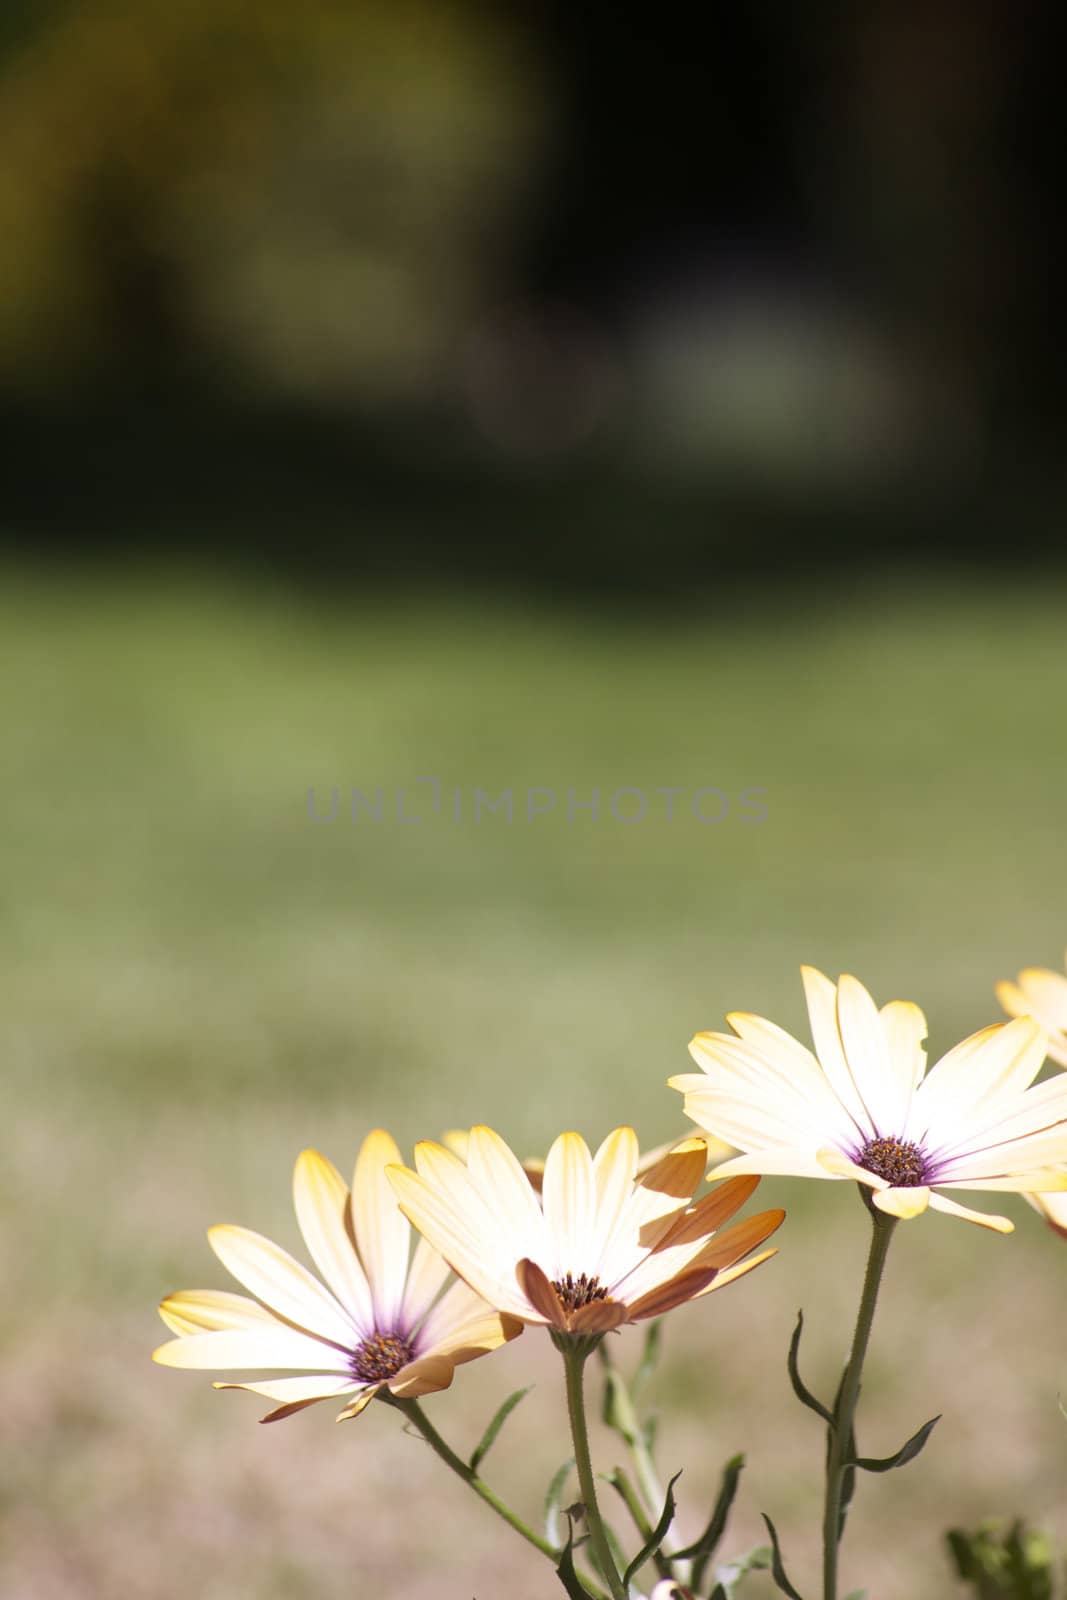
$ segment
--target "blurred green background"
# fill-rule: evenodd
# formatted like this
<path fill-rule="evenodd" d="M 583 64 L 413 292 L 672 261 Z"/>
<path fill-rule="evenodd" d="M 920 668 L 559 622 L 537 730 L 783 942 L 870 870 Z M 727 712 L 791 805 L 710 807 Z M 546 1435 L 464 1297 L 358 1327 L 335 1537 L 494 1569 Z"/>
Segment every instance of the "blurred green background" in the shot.
<path fill-rule="evenodd" d="M 161 1293 L 224 1281 L 202 1230 L 237 1220 L 296 1246 L 288 1176 L 306 1144 L 348 1168 L 365 1131 L 382 1122 L 403 1142 L 483 1119 L 531 1155 L 568 1125 L 595 1139 L 622 1121 L 652 1144 L 683 1130 L 679 1098 L 663 1081 L 686 1067 L 689 1036 L 746 1007 L 804 1033 L 798 964 L 810 961 L 926 1007 L 934 1054 L 997 1016 L 992 981 L 1063 957 L 1067 769 L 1057 372 L 1041 307 L 1063 252 L 1048 214 L 1054 105 L 1040 10 L 995 26 L 947 3 L 793 22 L 766 6 L 727 20 L 711 62 L 666 26 L 652 38 L 599 5 L 529 15 L 467 5 L 160 6 L 91 1 L 7 9 L 0 46 L 0 397 L 6 463 L 0 575 L 4 1157 L 0 1590 L 24 1600 L 550 1595 L 551 1572 L 508 1540 L 386 1415 L 334 1430 L 325 1408 L 261 1431 L 256 1402 L 150 1366 Z M 1063 1538 L 1064 1245 L 1009 1196 L 1019 1232 L 1007 1241 L 935 1216 L 900 1231 L 867 1379 L 863 1448 L 881 1455 L 938 1409 L 946 1418 L 918 1464 L 859 1489 L 844 1572 L 885 1600 L 953 1595 L 940 1530 L 1024 1511 Z M 684 1464 L 683 1525 L 696 1532 L 726 1456 L 750 1451 L 728 1549 L 761 1541 L 760 1509 L 775 1515 L 802 1590 L 816 1568 L 818 1432 L 789 1394 L 783 1359 L 797 1305 L 806 1308 L 808 1381 L 831 1390 L 855 1309 L 866 1219 L 848 1186 L 765 1182 L 759 1203 L 790 1208 L 778 1258 L 749 1283 L 672 1317 L 658 1400 L 665 1467 Z M 508 1389 L 536 1380 L 494 1473 L 532 1511 L 564 1453 L 561 1388 L 547 1341 L 530 1333 L 433 1402 L 444 1431 L 470 1443 Z M 351 816 L 350 792 L 382 789 L 383 820 Z M 473 814 L 476 790 L 513 793 L 514 814 Z M 641 821 L 620 822 L 610 802 L 624 788 L 648 798 Z M 551 790 L 555 808 L 528 818 L 528 790 Z"/>

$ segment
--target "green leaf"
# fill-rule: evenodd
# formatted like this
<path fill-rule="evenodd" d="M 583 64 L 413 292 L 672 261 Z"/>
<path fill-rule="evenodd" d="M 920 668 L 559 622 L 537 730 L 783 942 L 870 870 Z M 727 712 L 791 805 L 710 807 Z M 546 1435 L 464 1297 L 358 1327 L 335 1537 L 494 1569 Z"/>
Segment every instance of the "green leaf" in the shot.
<path fill-rule="evenodd" d="M 635 1401 L 656 1368 L 662 1344 L 662 1318 L 649 1322 L 646 1332 L 641 1357 L 630 1386 L 631 1397 Z"/>
<path fill-rule="evenodd" d="M 883 1473 L 906 1464 L 919 1455 L 940 1418 L 939 1414 L 923 1425 L 894 1455 L 882 1459 L 857 1457 L 854 1461 L 854 1465 L 868 1472 Z"/>
<path fill-rule="evenodd" d="M 560 1516 L 560 1504 L 569 1476 L 575 1465 L 574 1457 L 570 1457 L 563 1462 L 549 1483 L 544 1502 L 544 1526 L 545 1536 L 553 1546 L 558 1547 L 561 1541 Z"/>
<path fill-rule="evenodd" d="M 573 1557 L 574 1541 L 573 1524 L 569 1524 L 567 1541 L 561 1553 L 556 1570 L 564 1589 L 571 1600 L 592 1600 L 591 1594 L 581 1582 L 574 1565 Z"/>
<path fill-rule="evenodd" d="M 667 1486 L 664 1505 L 660 1518 L 638 1553 L 630 1563 L 623 1575 L 623 1586 L 628 1588 L 631 1579 L 650 1557 L 659 1550 L 673 1520 L 676 1508 L 673 1487 L 682 1473 L 678 1472 L 671 1479 Z"/>
<path fill-rule="evenodd" d="M 803 1600 L 788 1578 L 783 1565 L 777 1533 L 774 1525 L 771 1520 L 765 1513 L 761 1513 L 771 1539 L 772 1551 L 771 1571 L 776 1586 L 792 1600 Z"/>
<path fill-rule="evenodd" d="M 868 1590 L 856 1590 L 846 1597 L 846 1600 L 868 1600 Z"/>
<path fill-rule="evenodd" d="M 834 1427 L 834 1418 L 830 1411 L 807 1389 L 800 1376 L 798 1366 L 798 1354 L 803 1325 L 803 1311 L 798 1309 L 797 1322 L 790 1343 L 787 1359 L 788 1372 L 794 1392 L 801 1403 L 818 1414 L 829 1426 Z"/>
<path fill-rule="evenodd" d="M 475 1472 L 492 1447 L 504 1424 L 509 1416 L 531 1390 L 532 1385 L 515 1391 L 500 1406 L 489 1423 L 469 1460 L 469 1465 Z"/>
<path fill-rule="evenodd" d="M 724 1468 L 719 1493 L 708 1524 L 697 1540 L 675 1554 L 675 1559 L 708 1558 L 713 1554 L 723 1534 L 731 1507 L 737 1491 L 739 1479 L 745 1464 L 745 1455 L 739 1454 L 731 1458 Z"/>

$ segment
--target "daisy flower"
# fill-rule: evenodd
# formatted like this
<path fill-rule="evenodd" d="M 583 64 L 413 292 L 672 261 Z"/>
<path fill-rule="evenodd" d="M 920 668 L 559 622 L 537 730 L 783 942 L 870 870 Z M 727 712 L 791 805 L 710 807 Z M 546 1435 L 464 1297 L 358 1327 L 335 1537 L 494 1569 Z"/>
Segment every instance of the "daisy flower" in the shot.
<path fill-rule="evenodd" d="M 700 1033 L 689 1047 L 703 1072 L 672 1077 L 670 1084 L 684 1093 L 686 1113 L 698 1124 L 729 1140 L 743 1153 L 714 1169 L 713 1178 L 755 1172 L 857 1181 L 872 1190 L 873 1205 L 893 1217 L 911 1218 L 930 1208 L 1003 1232 L 1013 1231 L 1009 1219 L 971 1210 L 938 1190 L 1038 1191 L 1067 1189 L 1067 1173 L 1051 1169 L 1067 1159 L 1067 1074 L 1030 1088 L 1044 1060 L 1047 1040 L 1030 1017 L 988 1027 L 961 1042 L 926 1072 L 926 1020 L 916 1004 L 894 1001 L 880 1010 L 856 978 L 842 976 L 837 985 L 811 967 L 801 968 L 816 1054 L 771 1022 L 744 1012 L 726 1018 L 734 1033 Z"/>
<path fill-rule="evenodd" d="M 173 1367 L 215 1370 L 270 1370 L 301 1374 L 256 1381 L 216 1382 L 214 1387 L 245 1389 L 279 1403 L 262 1421 L 276 1421 L 323 1399 L 345 1399 L 337 1421 L 357 1416 L 382 1388 L 398 1398 L 411 1399 L 449 1387 L 456 1366 L 492 1351 L 522 1331 L 521 1321 L 497 1313 L 460 1281 L 441 1293 L 450 1272 L 444 1260 L 422 1239 L 409 1260 L 411 1233 L 385 1177 L 386 1168 L 400 1160 L 400 1151 L 388 1133 L 377 1129 L 365 1139 L 357 1159 L 351 1193 L 335 1167 L 319 1153 L 306 1149 L 295 1162 L 293 1202 L 304 1241 L 324 1283 L 279 1246 L 250 1229 L 227 1225 L 210 1228 L 208 1238 L 220 1261 L 255 1298 L 218 1290 L 183 1291 L 163 1300 L 159 1313 L 176 1338 L 155 1350 L 154 1360 Z"/>
<path fill-rule="evenodd" d="M 1029 968 L 1019 972 L 1016 982 L 1002 981 L 995 985 L 997 998 L 1011 1017 L 1029 1016 L 1035 1019 L 1048 1035 L 1048 1056 L 1058 1064 L 1067 1068 L 1067 976 L 1046 968 Z"/>
<path fill-rule="evenodd" d="M 771 1210 L 715 1233 L 753 1193 L 757 1179 L 743 1178 L 692 1204 L 692 1197 L 706 1170 L 706 1144 L 693 1137 L 675 1147 L 639 1178 L 638 1140 L 630 1127 L 610 1133 L 593 1157 L 579 1134 L 567 1132 L 555 1140 L 546 1158 L 541 1201 L 523 1167 L 504 1140 L 485 1126 L 470 1129 L 465 1162 L 443 1146 L 429 1141 L 415 1146 L 415 1170 L 392 1166 L 388 1173 L 403 1212 L 475 1292 L 505 1314 L 573 1336 L 596 1336 L 626 1323 L 652 1317 L 744 1275 L 776 1252 L 769 1250 L 744 1261 L 779 1225 L 785 1213 Z"/>

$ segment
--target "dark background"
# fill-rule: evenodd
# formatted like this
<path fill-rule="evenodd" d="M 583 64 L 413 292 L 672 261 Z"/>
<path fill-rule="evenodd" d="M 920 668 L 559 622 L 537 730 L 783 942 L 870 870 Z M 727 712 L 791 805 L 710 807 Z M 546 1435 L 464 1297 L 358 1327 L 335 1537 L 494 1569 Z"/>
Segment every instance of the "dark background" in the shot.
<path fill-rule="evenodd" d="M 472 576 L 647 593 L 770 570 L 787 579 L 845 560 L 1059 558 L 1063 400 L 1055 286 L 1063 280 L 1060 79 L 1049 12 L 1036 5 L 974 9 L 962 3 L 720 7 L 627 15 L 606 4 L 510 8 L 314 4 L 296 17 L 275 4 L 165 8 L 91 1 L 8 8 L 0 40 L 0 213 L 6 261 L 0 354 L 7 539 L 117 551 L 223 552 L 311 580 Z"/>

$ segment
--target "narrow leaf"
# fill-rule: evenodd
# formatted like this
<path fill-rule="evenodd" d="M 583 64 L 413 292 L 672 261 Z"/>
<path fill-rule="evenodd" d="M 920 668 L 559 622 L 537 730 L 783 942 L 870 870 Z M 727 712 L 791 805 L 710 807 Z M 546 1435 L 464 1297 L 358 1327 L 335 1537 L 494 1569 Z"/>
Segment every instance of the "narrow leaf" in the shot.
<path fill-rule="evenodd" d="M 489 1423 L 478 1444 L 470 1457 L 469 1464 L 473 1471 L 477 1471 L 478 1467 L 493 1445 L 507 1419 L 530 1391 L 532 1385 L 513 1392 L 500 1406 Z"/>
<path fill-rule="evenodd" d="M 569 1525 L 567 1541 L 562 1551 L 556 1570 L 564 1589 L 571 1600 L 592 1600 L 591 1594 L 581 1582 L 574 1565 L 573 1556 L 574 1540 L 573 1525 Z"/>
<path fill-rule="evenodd" d="M 724 1469 L 719 1493 L 709 1521 L 699 1538 L 690 1545 L 676 1553 L 676 1559 L 707 1558 L 713 1554 L 723 1534 L 731 1507 L 737 1491 L 739 1479 L 745 1464 L 745 1456 L 739 1453 L 729 1460 Z"/>
<path fill-rule="evenodd" d="M 570 1456 L 559 1468 L 551 1480 L 546 1493 L 544 1505 L 544 1526 L 545 1536 L 553 1546 L 558 1547 L 561 1542 L 560 1515 L 560 1504 L 569 1476 L 575 1465 L 574 1458 Z"/>
<path fill-rule="evenodd" d="M 774 1581 L 779 1590 L 789 1596 L 791 1600 L 803 1600 L 787 1576 L 782 1561 L 778 1537 L 775 1527 L 771 1520 L 765 1513 L 761 1513 L 771 1539 L 772 1551 L 772 1558 L 771 1569 Z"/>
<path fill-rule="evenodd" d="M 678 1472 L 671 1479 L 667 1487 L 664 1506 L 660 1518 L 639 1552 L 630 1563 L 623 1575 L 623 1584 L 627 1589 L 631 1579 L 650 1557 L 659 1550 L 673 1520 L 676 1508 L 673 1487 L 682 1473 Z"/>
<path fill-rule="evenodd" d="M 846 1600 L 868 1600 L 868 1590 L 856 1590 L 846 1597 Z"/>
<path fill-rule="evenodd" d="M 787 1359 L 788 1372 L 793 1389 L 797 1397 L 804 1405 L 818 1414 L 830 1427 L 834 1427 L 834 1419 L 831 1413 L 807 1388 L 800 1377 L 798 1365 L 798 1354 L 803 1325 L 803 1311 L 798 1309 L 797 1322 L 790 1343 Z"/>
<path fill-rule="evenodd" d="M 854 1464 L 863 1470 L 875 1473 L 883 1473 L 906 1464 L 919 1455 L 940 1418 L 939 1414 L 924 1424 L 894 1455 L 884 1458 L 856 1458 Z"/>

